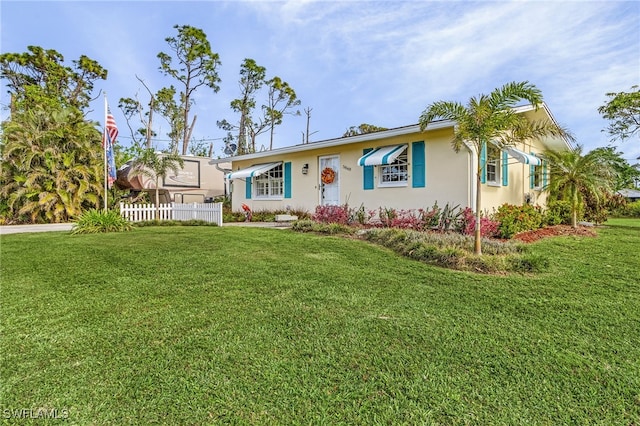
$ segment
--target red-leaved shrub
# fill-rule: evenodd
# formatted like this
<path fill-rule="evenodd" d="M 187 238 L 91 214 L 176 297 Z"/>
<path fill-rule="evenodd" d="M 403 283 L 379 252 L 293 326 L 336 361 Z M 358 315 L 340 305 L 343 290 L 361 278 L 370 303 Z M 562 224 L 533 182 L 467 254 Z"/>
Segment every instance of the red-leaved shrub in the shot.
<path fill-rule="evenodd" d="M 317 222 L 329 224 L 330 223 L 334 223 L 346 225 L 349 223 L 349 209 L 347 205 L 340 206 L 332 205 L 320 205 L 316 207 L 315 212 L 312 216 L 312 219 Z"/>
<path fill-rule="evenodd" d="M 480 228 L 481 236 L 488 237 L 492 237 L 498 234 L 498 231 L 500 226 L 500 222 L 493 220 L 485 215 L 481 215 Z M 473 235 L 475 231 L 476 218 L 475 214 L 471 208 L 467 207 L 462 212 L 462 230 L 465 235 Z"/>

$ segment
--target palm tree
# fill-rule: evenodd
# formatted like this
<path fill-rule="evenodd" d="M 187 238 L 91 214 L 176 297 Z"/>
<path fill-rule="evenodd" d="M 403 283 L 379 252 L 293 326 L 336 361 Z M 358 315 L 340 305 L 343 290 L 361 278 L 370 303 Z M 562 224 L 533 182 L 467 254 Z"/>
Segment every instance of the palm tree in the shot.
<path fill-rule="evenodd" d="M 102 175 L 100 151 L 100 135 L 92 123 L 85 121 L 80 112 L 73 109 L 50 110 L 43 108 L 35 108 L 28 111 L 17 113 L 11 119 L 3 124 L 2 153 L 2 171 L 0 175 L 0 196 L 4 196 L 11 212 L 17 217 L 24 215 L 28 216 L 31 222 L 65 222 L 79 215 L 84 209 L 98 206 Z"/>
<path fill-rule="evenodd" d="M 132 166 L 133 174 L 146 176 L 155 180 L 155 196 L 156 218 L 159 218 L 159 194 L 160 178 L 165 178 L 171 170 L 176 174 L 184 167 L 184 161 L 177 153 L 163 154 L 156 153 L 151 147 L 143 150 L 141 154 L 132 162 Z"/>
<path fill-rule="evenodd" d="M 583 147 L 579 145 L 570 151 L 546 151 L 544 155 L 549 163 L 550 182 L 546 189 L 553 195 L 568 200 L 570 204 L 571 218 L 571 227 L 577 228 L 578 212 L 586 197 L 590 196 L 599 203 L 607 194 L 612 193 L 615 186 L 616 174 L 608 158 L 599 150 L 594 150 L 584 155 L 582 153 Z"/>
<path fill-rule="evenodd" d="M 494 90 L 488 95 L 481 94 L 477 97 L 470 98 L 466 106 L 458 102 L 440 101 L 431 104 L 424 110 L 419 119 L 421 130 L 425 130 L 430 123 L 437 119 L 451 120 L 455 122 L 454 135 L 451 143 L 454 150 L 458 153 L 464 145 L 475 151 L 477 168 L 476 173 L 476 198 L 475 221 L 474 252 L 481 255 L 481 178 L 484 165 L 481 161 L 482 147 L 489 142 L 497 142 L 503 145 L 511 145 L 524 140 L 556 135 L 569 136 L 566 132 L 554 123 L 546 120 L 537 122 L 530 122 L 523 115 L 516 112 L 514 108 L 520 100 L 525 100 L 536 108 L 543 103 L 541 91 L 533 85 L 526 82 L 512 82 Z"/>

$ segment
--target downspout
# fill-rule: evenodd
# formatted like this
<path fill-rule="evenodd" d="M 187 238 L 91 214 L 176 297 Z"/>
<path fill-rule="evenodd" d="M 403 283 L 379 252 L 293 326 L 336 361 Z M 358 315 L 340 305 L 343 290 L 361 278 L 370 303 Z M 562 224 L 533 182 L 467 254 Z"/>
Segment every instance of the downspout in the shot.
<path fill-rule="evenodd" d="M 469 159 L 469 166 L 467 171 L 470 172 L 468 176 L 468 188 L 467 193 L 468 201 L 468 207 L 475 210 L 476 201 L 477 197 L 477 187 L 476 182 L 477 158 L 476 151 L 474 145 L 466 142 L 464 144 L 468 151 Z"/>
<path fill-rule="evenodd" d="M 218 163 L 214 163 L 215 168 L 223 173 L 224 185 L 224 193 L 225 199 L 228 195 L 227 186 L 227 177 L 226 179 L 227 174 L 231 172 L 233 170 L 231 169 L 224 169 L 219 167 Z"/>

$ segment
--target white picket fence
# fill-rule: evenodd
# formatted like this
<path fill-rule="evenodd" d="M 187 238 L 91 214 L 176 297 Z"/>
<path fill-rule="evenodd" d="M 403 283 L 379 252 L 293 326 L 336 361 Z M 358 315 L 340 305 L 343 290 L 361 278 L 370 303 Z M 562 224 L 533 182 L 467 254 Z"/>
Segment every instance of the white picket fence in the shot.
<path fill-rule="evenodd" d="M 222 226 L 223 220 L 222 203 L 191 203 L 185 204 L 177 203 L 159 204 L 158 220 L 175 220 L 180 221 L 197 220 L 201 220 Z M 150 221 L 156 219 L 156 208 L 154 204 L 136 204 L 120 203 L 120 214 L 126 219 L 132 222 Z"/>

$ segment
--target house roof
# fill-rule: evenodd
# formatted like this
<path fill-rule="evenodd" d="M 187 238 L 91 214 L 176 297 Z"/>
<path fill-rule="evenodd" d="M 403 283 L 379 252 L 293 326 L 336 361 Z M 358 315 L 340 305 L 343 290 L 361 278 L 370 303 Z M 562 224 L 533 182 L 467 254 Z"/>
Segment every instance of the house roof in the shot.
<path fill-rule="evenodd" d="M 640 198 L 640 190 L 628 188 L 626 188 L 618 191 L 619 194 L 626 198 Z"/>
<path fill-rule="evenodd" d="M 209 164 L 215 164 L 227 162 L 257 159 L 269 156 L 301 152 L 336 146 L 346 145 L 376 140 L 417 133 L 421 132 L 419 123 L 376 132 L 363 134 L 353 136 L 336 138 L 320 141 L 263 151 L 218 159 L 212 159 Z M 439 120 L 430 123 L 425 130 L 426 131 L 455 127 L 455 121 L 451 120 Z M 560 149 L 564 148 L 571 147 L 570 142 L 562 137 L 562 141 L 552 142 L 552 148 Z M 513 108 L 516 113 L 523 113 L 535 111 L 534 105 L 525 105 Z M 545 115 L 557 125 L 557 122 L 544 102 L 538 110 L 544 111 Z"/>

